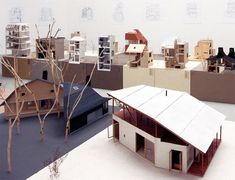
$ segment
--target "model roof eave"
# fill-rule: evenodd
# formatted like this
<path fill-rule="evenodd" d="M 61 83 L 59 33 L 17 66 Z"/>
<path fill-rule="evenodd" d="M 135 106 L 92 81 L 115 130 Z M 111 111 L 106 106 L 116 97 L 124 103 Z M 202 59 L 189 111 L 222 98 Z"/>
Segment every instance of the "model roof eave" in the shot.
<path fill-rule="evenodd" d="M 225 118 L 225 116 L 217 111 L 208 106 L 195 98 L 186 93 L 177 91 L 157 88 L 148 86 L 141 85 L 133 87 L 109 92 L 107 94 L 118 100 L 144 114 L 152 119 L 170 131 L 178 137 L 199 150 L 205 154 L 210 146 L 210 145 L 223 122 Z"/>

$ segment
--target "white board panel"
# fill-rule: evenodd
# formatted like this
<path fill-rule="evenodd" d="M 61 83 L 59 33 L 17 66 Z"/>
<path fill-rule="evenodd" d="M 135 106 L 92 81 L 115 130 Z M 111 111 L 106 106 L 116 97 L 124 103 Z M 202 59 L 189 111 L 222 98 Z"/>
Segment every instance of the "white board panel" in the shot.
<path fill-rule="evenodd" d="M 163 90 L 164 89 L 156 88 L 147 86 L 143 88 L 139 91 L 136 91 L 136 92 L 130 95 L 123 99 L 123 102 L 130 105 L 131 107 L 136 108 L 137 108 L 142 105 L 146 103 L 148 103 L 149 100 L 159 95 Z"/>

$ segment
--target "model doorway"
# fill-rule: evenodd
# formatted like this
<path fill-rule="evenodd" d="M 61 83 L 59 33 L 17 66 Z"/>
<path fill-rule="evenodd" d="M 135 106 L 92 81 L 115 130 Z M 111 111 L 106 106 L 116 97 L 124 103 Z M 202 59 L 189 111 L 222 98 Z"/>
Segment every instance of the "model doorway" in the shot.
<path fill-rule="evenodd" d="M 172 169 L 181 171 L 182 169 L 182 152 L 180 151 L 172 150 L 171 153 L 171 167 Z"/>

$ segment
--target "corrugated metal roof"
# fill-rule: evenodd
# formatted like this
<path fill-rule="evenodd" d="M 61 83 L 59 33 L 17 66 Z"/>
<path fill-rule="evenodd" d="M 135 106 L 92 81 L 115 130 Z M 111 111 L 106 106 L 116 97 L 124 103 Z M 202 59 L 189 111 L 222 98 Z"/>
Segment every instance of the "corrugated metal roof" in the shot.
<path fill-rule="evenodd" d="M 122 102 L 150 117 L 167 129 L 169 130 L 179 137 L 203 152 L 206 153 L 210 145 L 223 122 L 225 118 L 224 115 L 208 106 L 204 103 L 200 101 L 188 94 L 183 92 L 152 87 L 148 86 L 142 85 L 119 90 L 108 92 L 109 95 Z"/>

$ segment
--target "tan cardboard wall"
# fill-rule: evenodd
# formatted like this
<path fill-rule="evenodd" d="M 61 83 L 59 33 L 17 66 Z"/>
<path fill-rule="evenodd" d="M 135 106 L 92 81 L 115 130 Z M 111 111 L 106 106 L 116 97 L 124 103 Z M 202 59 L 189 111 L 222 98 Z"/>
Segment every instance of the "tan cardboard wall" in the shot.
<path fill-rule="evenodd" d="M 164 88 L 172 89 L 176 90 L 183 91 L 190 93 L 190 72 L 187 70 L 178 69 L 174 69 L 166 68 L 168 69 L 150 68 L 143 68 L 139 67 L 135 68 L 131 68 L 127 66 L 123 66 L 123 86 L 124 88 L 128 87 L 142 84 L 147 85 Z"/>
<path fill-rule="evenodd" d="M 155 81 L 154 83 L 156 87 L 171 89 L 176 90 L 182 91 L 190 93 L 190 71 L 182 69 L 176 69 L 172 68 L 160 69 L 156 68 L 155 71 Z"/>
<path fill-rule="evenodd" d="M 137 67 L 135 68 L 131 68 L 126 65 L 124 66 L 123 67 L 123 88 L 127 88 L 128 87 L 137 85 L 141 84 L 145 85 L 154 86 L 154 69 L 148 68 Z"/>

